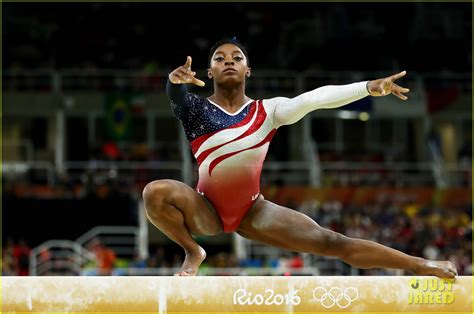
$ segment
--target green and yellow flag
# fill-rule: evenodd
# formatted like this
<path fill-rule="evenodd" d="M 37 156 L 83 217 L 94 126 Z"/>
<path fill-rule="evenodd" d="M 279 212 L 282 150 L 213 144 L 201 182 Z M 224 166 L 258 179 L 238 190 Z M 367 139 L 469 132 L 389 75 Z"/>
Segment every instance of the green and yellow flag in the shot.
<path fill-rule="evenodd" d="M 106 123 L 107 135 L 108 139 L 119 140 L 124 140 L 129 139 L 132 132 L 132 111 L 131 100 L 132 96 L 131 94 L 115 93 L 110 93 L 106 95 L 105 107 L 106 113 Z"/>

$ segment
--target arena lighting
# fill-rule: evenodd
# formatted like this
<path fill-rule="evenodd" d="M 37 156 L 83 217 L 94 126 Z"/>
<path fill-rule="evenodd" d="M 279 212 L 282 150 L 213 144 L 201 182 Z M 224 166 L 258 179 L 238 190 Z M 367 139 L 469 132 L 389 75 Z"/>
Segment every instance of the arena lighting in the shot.
<path fill-rule="evenodd" d="M 369 113 L 365 112 L 360 112 L 358 116 L 360 120 L 366 122 L 364 121 L 368 121 L 370 117 Z"/>
<path fill-rule="evenodd" d="M 2 277 L 3 306 L 2 311 L 7 312 L 146 312 L 160 313 L 197 312 L 203 313 L 254 312 L 292 313 L 354 312 L 412 313 L 429 312 L 472 313 L 472 276 L 458 276 L 455 281 L 423 276 L 300 276 L 263 277 L 259 276 L 225 277 L 197 276 L 195 277 Z"/>
<path fill-rule="evenodd" d="M 343 110 L 339 110 L 337 113 L 337 116 L 342 119 L 356 119 L 358 117 L 358 113 L 354 111 Z"/>

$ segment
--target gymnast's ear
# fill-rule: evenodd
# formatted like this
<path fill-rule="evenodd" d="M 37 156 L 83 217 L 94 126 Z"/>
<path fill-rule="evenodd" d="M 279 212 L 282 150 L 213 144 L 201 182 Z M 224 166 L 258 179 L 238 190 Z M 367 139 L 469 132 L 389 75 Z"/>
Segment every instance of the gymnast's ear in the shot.
<path fill-rule="evenodd" d="M 212 74 L 210 69 L 207 69 L 207 75 L 209 79 L 213 79 Z"/>
<path fill-rule="evenodd" d="M 246 72 L 246 76 L 248 79 L 251 75 L 251 69 L 252 68 L 248 67 Z"/>

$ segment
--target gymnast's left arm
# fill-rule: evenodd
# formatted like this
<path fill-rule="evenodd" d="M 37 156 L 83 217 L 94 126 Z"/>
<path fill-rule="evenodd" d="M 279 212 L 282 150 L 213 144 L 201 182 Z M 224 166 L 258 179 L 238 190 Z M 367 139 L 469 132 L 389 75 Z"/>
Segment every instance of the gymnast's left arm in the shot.
<path fill-rule="evenodd" d="M 406 70 L 397 74 L 388 77 L 370 81 L 359 82 L 345 85 L 330 85 L 321 87 L 292 98 L 279 97 L 268 100 L 273 106 L 273 120 L 276 127 L 292 124 L 298 121 L 308 113 L 317 109 L 328 109 L 337 108 L 343 106 L 370 95 L 373 96 L 384 96 L 392 94 L 403 100 L 408 99 L 404 94 L 410 90 L 399 86 L 393 82 L 406 74 Z"/>

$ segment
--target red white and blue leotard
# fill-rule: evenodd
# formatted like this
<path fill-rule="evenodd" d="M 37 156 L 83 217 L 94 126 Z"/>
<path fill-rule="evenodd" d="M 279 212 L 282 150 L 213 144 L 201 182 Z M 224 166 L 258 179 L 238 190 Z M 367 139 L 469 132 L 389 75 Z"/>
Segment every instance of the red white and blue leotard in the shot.
<path fill-rule="evenodd" d="M 167 92 L 174 115 L 181 121 L 199 168 L 199 180 L 196 188 L 214 207 L 221 220 L 224 232 L 234 232 L 260 193 L 260 175 L 270 142 L 278 127 L 296 122 L 309 112 L 319 108 L 335 108 L 352 102 L 368 95 L 365 82 L 339 86 L 325 86 L 290 99 L 283 97 L 261 100 L 252 100 L 243 105 L 236 113 L 228 113 L 216 103 L 189 92 L 185 85 L 175 85 L 168 81 Z"/>

